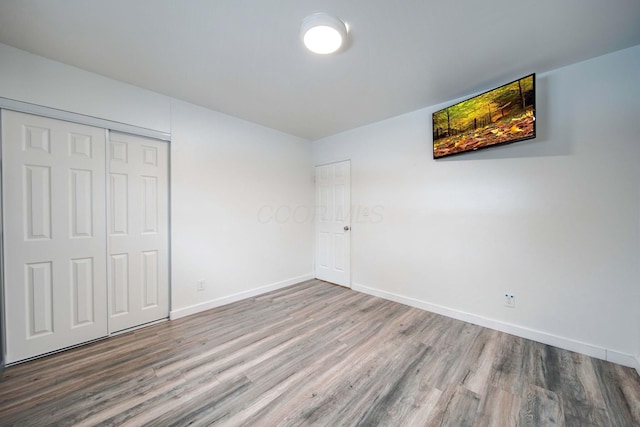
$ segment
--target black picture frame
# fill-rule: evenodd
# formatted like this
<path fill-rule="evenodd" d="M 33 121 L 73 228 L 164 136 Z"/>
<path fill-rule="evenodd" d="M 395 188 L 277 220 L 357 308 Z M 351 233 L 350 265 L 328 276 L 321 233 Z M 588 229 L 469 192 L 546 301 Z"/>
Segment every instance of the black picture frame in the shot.
<path fill-rule="evenodd" d="M 438 159 L 481 149 L 509 144 L 536 138 L 536 97 L 535 72 L 439 110 L 432 114 L 433 158 Z"/>

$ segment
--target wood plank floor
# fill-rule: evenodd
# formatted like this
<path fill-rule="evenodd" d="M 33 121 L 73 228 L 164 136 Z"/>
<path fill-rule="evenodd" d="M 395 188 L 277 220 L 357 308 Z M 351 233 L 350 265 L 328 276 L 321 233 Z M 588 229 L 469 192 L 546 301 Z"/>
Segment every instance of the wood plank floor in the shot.
<path fill-rule="evenodd" d="M 516 337 L 314 280 L 174 321 L 167 322 L 6 369 L 0 381 L 0 426 L 124 425 L 319 426 L 640 426 L 640 379 L 635 370 Z"/>

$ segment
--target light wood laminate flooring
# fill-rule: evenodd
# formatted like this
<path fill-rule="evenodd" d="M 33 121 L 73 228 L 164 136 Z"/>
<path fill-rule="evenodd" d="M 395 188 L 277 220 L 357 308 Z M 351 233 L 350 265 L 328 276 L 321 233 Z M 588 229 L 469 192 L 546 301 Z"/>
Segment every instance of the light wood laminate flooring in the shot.
<path fill-rule="evenodd" d="M 0 425 L 38 426 L 91 425 L 172 426 L 199 425 L 234 426 L 593 426 L 640 426 L 640 378 L 635 370 L 314 280 L 176 320 L 166 322 L 5 369 L 0 382 Z"/>

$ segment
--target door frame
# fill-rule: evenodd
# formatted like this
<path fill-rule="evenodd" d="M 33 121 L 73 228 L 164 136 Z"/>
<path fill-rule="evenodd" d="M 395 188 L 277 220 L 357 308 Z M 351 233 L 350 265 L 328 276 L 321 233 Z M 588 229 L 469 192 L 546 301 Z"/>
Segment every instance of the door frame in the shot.
<path fill-rule="evenodd" d="M 140 136 L 153 138 L 169 142 L 171 141 L 171 134 L 164 132 L 123 123 L 58 109 L 6 98 L 0 96 L 0 109 L 8 110 L 40 116 L 47 118 L 61 120 L 83 125 L 86 125 L 130 134 Z"/>
<path fill-rule="evenodd" d="M 3 162 L 2 129 L 2 122 L 3 110 L 0 108 L 0 374 L 1 376 L 6 364 L 6 327 L 4 295 L 4 203 L 3 180 Z"/>
<path fill-rule="evenodd" d="M 317 164 L 314 165 L 314 173 L 313 177 L 314 189 L 314 210 L 313 219 L 314 223 L 313 228 L 313 274 L 314 278 L 317 278 L 317 243 L 318 225 L 317 184 L 317 168 L 344 162 L 348 162 L 350 166 L 349 183 L 349 208 L 348 213 L 351 220 L 352 198 L 352 174 L 351 172 L 352 158 L 346 158 L 341 160 L 334 160 Z M 349 247 L 349 271 L 347 288 L 353 289 L 352 272 L 352 247 L 353 239 L 351 238 L 352 234 L 352 225 L 350 220 L 350 228 L 348 237 L 350 242 Z M 344 285 L 336 285 L 339 286 L 346 286 Z"/>

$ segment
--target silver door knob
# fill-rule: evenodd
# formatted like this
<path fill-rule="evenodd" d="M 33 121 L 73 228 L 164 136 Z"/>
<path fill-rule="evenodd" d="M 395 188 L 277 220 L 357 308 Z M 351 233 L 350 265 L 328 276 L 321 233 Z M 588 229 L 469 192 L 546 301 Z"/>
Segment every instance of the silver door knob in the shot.
<path fill-rule="evenodd" d="M 350 227 L 348 226 L 344 226 L 344 231 L 349 231 L 350 229 Z"/>

